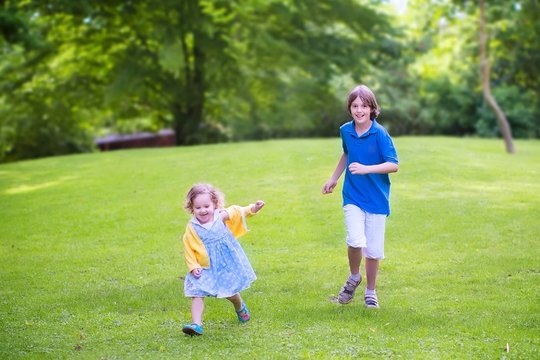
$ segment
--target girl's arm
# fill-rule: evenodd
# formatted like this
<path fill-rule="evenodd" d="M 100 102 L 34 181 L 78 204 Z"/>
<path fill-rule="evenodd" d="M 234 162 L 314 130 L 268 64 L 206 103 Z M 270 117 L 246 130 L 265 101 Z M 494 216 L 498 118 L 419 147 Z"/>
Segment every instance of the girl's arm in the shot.
<path fill-rule="evenodd" d="M 234 237 L 238 239 L 240 237 L 246 234 L 250 230 L 248 230 L 246 218 L 254 215 L 260 211 L 265 204 L 263 200 L 259 200 L 254 203 L 247 206 L 242 207 L 237 205 L 233 205 L 225 209 L 221 210 L 220 214 L 225 224 L 229 229 L 232 233 Z"/>
<path fill-rule="evenodd" d="M 257 200 L 256 202 L 247 206 L 243 207 L 245 212 L 246 212 L 246 216 L 249 216 L 255 214 L 260 211 L 260 209 L 264 208 L 265 202 L 261 200 Z M 230 216 L 228 212 L 224 209 L 223 208 L 220 212 L 221 217 L 224 222 L 230 220 Z"/>
<path fill-rule="evenodd" d="M 185 259 L 188 269 L 191 273 L 194 269 L 198 269 L 209 265 L 207 259 L 207 255 L 206 250 L 200 239 L 190 224 L 186 225 L 186 230 L 183 236 L 183 247 Z M 201 259 L 197 254 L 204 254 Z"/>
<path fill-rule="evenodd" d="M 257 200 L 254 204 L 252 204 L 250 209 L 252 214 L 254 214 L 258 212 L 263 206 L 264 208 L 265 202 L 261 200 Z"/>
<path fill-rule="evenodd" d="M 324 194 L 328 194 L 333 192 L 333 190 L 337 184 L 337 182 L 345 169 L 346 166 L 347 156 L 344 152 L 338 162 L 338 163 L 334 172 L 330 178 L 324 185 L 322 189 L 322 193 Z"/>
<path fill-rule="evenodd" d="M 349 170 L 351 174 L 358 175 L 363 175 L 371 173 L 380 174 L 385 174 L 397 172 L 399 167 L 398 164 L 391 162 L 385 162 L 380 164 L 374 165 L 364 165 L 357 162 L 354 162 L 349 165 Z"/>

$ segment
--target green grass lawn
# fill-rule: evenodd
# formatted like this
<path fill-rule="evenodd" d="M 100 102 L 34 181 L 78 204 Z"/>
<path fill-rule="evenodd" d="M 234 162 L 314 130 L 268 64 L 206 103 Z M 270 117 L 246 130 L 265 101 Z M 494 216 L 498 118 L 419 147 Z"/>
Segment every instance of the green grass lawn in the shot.
<path fill-rule="evenodd" d="M 386 258 L 381 264 L 378 287 L 381 310 L 366 310 L 360 297 L 345 307 L 328 301 L 337 292 L 348 274 L 340 186 L 331 195 L 323 196 L 319 191 L 333 170 L 341 152 L 339 139 L 265 141 L 176 148 L 133 150 L 60 157 L 0 165 L 0 358 L 50 358 L 127 359 L 131 358 L 290 359 L 365 358 L 446 359 L 493 358 L 540 359 L 540 141 L 516 141 L 517 155 L 506 155 L 502 140 L 403 137 L 394 139 L 400 159 L 400 172 L 392 174 L 391 215 L 387 221 Z M 180 239 L 189 216 L 182 208 L 186 191 L 195 182 L 210 182 L 225 192 L 227 204 L 246 204 L 259 198 L 266 201 L 266 208 L 250 221 L 251 232 L 240 240 L 259 278 L 243 295 L 253 315 L 251 323 L 240 325 L 228 300 L 206 299 L 205 336 L 191 339 L 180 331 L 183 324 L 190 322 L 190 300 L 184 297 L 182 279 L 186 272 Z"/>

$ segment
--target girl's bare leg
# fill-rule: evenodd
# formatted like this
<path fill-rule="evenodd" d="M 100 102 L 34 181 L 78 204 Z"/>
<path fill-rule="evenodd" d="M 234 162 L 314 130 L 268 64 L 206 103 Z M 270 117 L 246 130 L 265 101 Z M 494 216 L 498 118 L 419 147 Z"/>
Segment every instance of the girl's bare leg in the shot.
<path fill-rule="evenodd" d="M 192 300 L 191 310 L 192 322 L 198 324 L 198 325 L 202 325 L 202 316 L 204 308 L 204 299 L 201 297 L 193 297 Z"/>
<path fill-rule="evenodd" d="M 242 304 L 243 302 L 241 297 L 239 293 L 227 298 L 228 300 L 232 302 L 236 311 L 240 311 L 242 308 Z"/>

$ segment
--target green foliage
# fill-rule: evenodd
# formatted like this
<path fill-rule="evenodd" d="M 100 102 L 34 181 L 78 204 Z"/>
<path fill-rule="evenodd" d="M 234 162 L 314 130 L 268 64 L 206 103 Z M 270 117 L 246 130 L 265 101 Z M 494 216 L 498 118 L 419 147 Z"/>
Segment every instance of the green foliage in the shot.
<path fill-rule="evenodd" d="M 490 114 L 484 103 L 479 82 L 478 32 L 478 7 L 475 2 L 457 1 L 409 1 L 403 26 L 406 30 L 405 62 L 393 67 L 406 74 L 407 80 L 400 82 L 407 87 L 390 90 L 381 89 L 385 93 L 397 93 L 399 96 L 390 96 L 390 114 L 385 114 L 393 124 L 400 123 L 397 127 L 398 133 L 414 134 L 419 133 L 494 136 L 499 134 L 494 115 Z M 510 6 L 507 1 L 489 1 L 488 6 L 488 18 L 490 37 L 490 57 L 492 72 L 492 91 L 509 119 L 515 137 L 521 138 L 538 137 L 538 114 L 540 110 L 538 71 L 540 62 L 536 61 L 540 53 L 536 44 L 540 31 L 538 19 L 538 1 L 519 1 Z M 395 86 L 395 82 L 385 79 L 387 86 Z"/>
<path fill-rule="evenodd" d="M 363 309 L 362 288 L 354 302 L 343 307 L 329 301 L 339 290 L 348 273 L 340 189 L 324 197 L 319 191 L 333 170 L 341 151 L 339 139 L 307 140 L 283 140 L 113 152 L 58 157 L 0 165 L 0 281 L 0 358 L 13 359 L 42 358 L 126 359 L 188 359 L 354 359 L 363 358 L 456 359 L 495 358 L 537 359 L 540 354 L 539 252 L 540 214 L 540 141 L 516 141 L 517 153 L 509 157 L 498 139 L 399 137 L 394 140 L 400 156 L 400 171 L 392 176 L 392 214 L 387 220 L 386 259 L 382 261 L 378 280 L 379 312 Z M 230 303 L 223 299 L 207 299 L 204 317 L 206 334 L 201 338 L 190 338 L 181 333 L 181 326 L 190 321 L 189 300 L 183 296 L 182 278 L 186 273 L 180 239 L 189 216 L 181 207 L 189 186 L 200 181 L 211 182 L 225 192 L 227 204 L 246 204 L 260 198 L 268 203 L 259 215 L 249 219 L 250 232 L 240 240 L 259 278 L 242 294 L 253 315 L 251 323 L 239 325 Z"/>
<path fill-rule="evenodd" d="M 383 110 L 381 118 L 394 135 L 437 134 L 497 136 L 495 122 L 485 108 L 479 84 L 478 43 L 478 10 L 476 2 L 457 0 L 408 1 L 406 11 L 401 17 L 388 15 L 388 1 L 287 0 L 283 1 L 235 0 L 134 1 L 8 0 L 0 4 L 0 161 L 12 160 L 92 150 L 94 137 L 112 132 L 155 131 L 165 127 L 175 128 L 178 145 L 281 137 L 334 136 L 347 117 L 344 101 L 347 91 L 360 82 L 374 89 Z M 488 16 L 493 93 L 502 101 L 516 137 L 539 137 L 540 55 L 537 43 L 540 33 L 539 3 L 535 0 L 512 1 L 495 0 L 488 3 Z"/>
<path fill-rule="evenodd" d="M 73 108 L 65 98 L 56 98 L 54 94 L 43 91 L 28 91 L 20 95 L 18 106 L 10 106 L 10 113 L 0 113 L 3 119 L 2 124 L 4 144 L 14 144 L 14 149 L 6 146 L 3 150 L 6 158 L 31 158 L 87 151 L 91 150 L 92 142 L 90 123 L 81 121 L 88 114 L 86 109 L 79 110 Z"/>
<path fill-rule="evenodd" d="M 280 2 L 196 0 L 155 2 L 150 0 L 134 2 L 114 1 L 109 2 L 52 0 L 47 2 L 29 1 L 10 5 L 9 12 L 24 20 L 19 28 L 35 31 L 44 39 L 50 49 L 34 68 L 24 62 L 12 68 L 28 72 L 20 84 L 43 93 L 43 82 L 33 80 L 47 74 L 57 80 L 47 84 L 47 93 L 62 100 L 67 108 L 85 108 L 95 116 L 92 126 L 83 125 L 94 134 L 101 133 L 100 127 L 114 131 L 134 131 L 165 126 L 175 128 L 178 144 L 186 144 L 282 136 L 333 135 L 342 120 L 342 100 L 332 85 L 337 77 L 352 73 L 356 79 L 365 74 L 373 63 L 392 56 L 393 41 L 387 36 L 391 27 L 385 16 L 370 6 L 351 1 L 342 2 L 309 0 Z M 80 86 L 88 93 L 76 98 L 65 94 L 68 89 L 57 84 L 74 83 L 82 77 L 86 82 Z M 19 137 L 5 147 L 15 157 L 28 157 L 27 145 L 22 144 Z M 61 131 L 56 134 L 63 139 L 49 139 L 48 142 L 86 143 L 83 138 L 70 131 Z M 15 104 L 10 93 L 3 92 L 4 104 Z M 52 113 L 44 98 L 39 110 Z M 34 113 L 27 113 L 26 118 L 37 125 Z M 58 114 L 46 113 L 48 120 L 54 122 Z M 73 112 L 74 122 L 87 123 Z M 32 54 L 24 50 L 20 55 L 25 59 Z M 10 105 L 5 105 L 5 113 L 11 113 Z M 10 120 L 10 124 L 21 122 L 19 118 Z M 11 133 L 6 126 L 3 134 Z M 7 55 L 15 54 L 12 48 Z"/>
<path fill-rule="evenodd" d="M 494 89 L 493 93 L 502 108 L 506 110 L 506 115 L 511 126 L 513 135 L 518 138 L 530 138 L 537 137 L 540 133 L 540 106 L 537 102 L 539 99 L 533 91 L 523 92 L 516 86 L 500 86 Z M 497 136 L 499 133 L 499 128 L 494 115 L 492 111 L 483 106 L 479 110 L 479 117 L 476 126 L 477 134 L 488 137 Z"/>
<path fill-rule="evenodd" d="M 219 89 L 218 96 L 208 98 L 211 105 L 206 113 L 209 118 L 224 122 L 234 139 L 281 137 L 286 136 L 334 135 L 343 119 L 343 92 L 350 89 L 337 89 L 333 86 L 336 78 L 351 74 L 358 80 L 376 60 L 365 55 L 370 50 L 381 57 L 388 53 L 383 40 L 390 27 L 385 17 L 370 8 L 349 2 L 309 1 L 287 1 L 283 2 L 254 2 L 248 6 L 244 1 L 233 10 L 238 22 L 233 29 L 235 42 L 230 44 L 240 69 L 241 81 L 237 81 L 233 100 L 225 94 L 228 90 Z"/>
<path fill-rule="evenodd" d="M 514 2 L 511 6 L 505 1 L 497 6 L 490 1 L 487 8 L 491 10 L 491 23 L 492 41 L 491 48 L 493 59 L 492 72 L 497 84 L 505 84 L 517 86 L 521 89 L 534 91 L 536 95 L 536 102 L 540 97 L 540 51 L 538 45 L 538 39 L 540 35 L 540 3 L 536 0 L 523 0 Z"/>
<path fill-rule="evenodd" d="M 81 52 L 76 43 L 69 43 L 65 40 L 81 39 L 83 35 L 78 27 L 73 25 L 73 17 L 63 14 L 56 16 L 52 22 L 33 12 L 29 2 L 20 2 L 18 8 L 8 2 L 3 10 L 9 9 L 22 19 L 21 24 L 31 24 L 31 30 L 25 32 L 32 40 L 5 44 L 3 51 L 4 55 L 0 62 L 0 72 L 2 76 L 0 82 L 0 141 L 0 161 L 40 157 L 92 150 L 100 104 L 99 85 L 103 78 L 102 64 L 96 47 Z M 88 61 L 84 61 L 91 58 L 94 62 Z"/>

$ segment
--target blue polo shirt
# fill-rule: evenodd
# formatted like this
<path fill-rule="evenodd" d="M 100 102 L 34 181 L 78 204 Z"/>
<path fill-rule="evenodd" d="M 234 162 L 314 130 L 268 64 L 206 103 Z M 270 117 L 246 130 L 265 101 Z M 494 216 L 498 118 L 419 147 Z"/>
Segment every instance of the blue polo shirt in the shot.
<path fill-rule="evenodd" d="M 368 213 L 390 215 L 389 197 L 390 193 L 390 179 L 388 174 L 377 174 L 355 175 L 351 174 L 348 167 L 351 163 L 356 162 L 366 165 L 375 165 L 387 162 L 398 163 L 397 153 L 392 140 L 386 129 L 382 126 L 372 119 L 372 124 L 369 130 L 361 136 L 358 136 L 355 130 L 353 121 L 343 124 L 340 128 L 343 150 L 347 157 L 347 166 L 345 170 L 345 176 L 342 193 L 343 197 L 343 205 L 352 204 L 357 206 Z"/>

